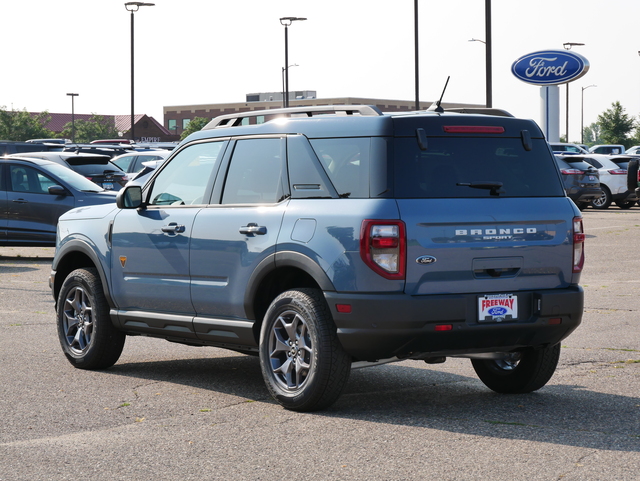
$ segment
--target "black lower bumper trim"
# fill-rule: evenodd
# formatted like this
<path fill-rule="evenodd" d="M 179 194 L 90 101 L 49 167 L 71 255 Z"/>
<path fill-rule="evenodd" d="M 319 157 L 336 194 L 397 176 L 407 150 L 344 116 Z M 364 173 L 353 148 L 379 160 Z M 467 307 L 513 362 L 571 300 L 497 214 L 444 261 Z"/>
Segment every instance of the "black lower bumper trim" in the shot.
<path fill-rule="evenodd" d="M 403 358 L 427 353 L 442 356 L 489 352 L 505 352 L 526 347 L 539 347 L 556 344 L 569 335 L 581 322 L 583 310 L 584 294 L 580 285 L 563 289 L 517 292 L 519 309 L 518 320 L 489 323 L 478 321 L 477 306 L 478 294 L 419 296 L 410 296 L 402 294 L 361 294 L 325 292 L 338 332 L 338 336 L 345 350 L 357 360 L 371 361 L 395 357 Z M 350 313 L 339 312 L 336 305 L 351 305 Z M 444 325 L 448 330 L 438 330 Z"/>

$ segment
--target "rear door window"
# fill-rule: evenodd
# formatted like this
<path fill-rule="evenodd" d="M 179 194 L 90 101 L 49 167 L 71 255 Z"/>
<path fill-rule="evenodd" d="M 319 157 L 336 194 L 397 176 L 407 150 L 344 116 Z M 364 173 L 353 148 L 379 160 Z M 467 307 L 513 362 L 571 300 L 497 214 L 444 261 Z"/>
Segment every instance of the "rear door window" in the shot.
<path fill-rule="evenodd" d="M 273 204 L 282 200 L 284 196 L 284 186 L 282 180 L 284 169 L 284 140 L 279 138 L 270 139 L 254 139 L 240 140 L 236 142 L 224 187 L 224 191 L 222 199 L 222 204 Z"/>
<path fill-rule="evenodd" d="M 415 138 L 397 138 L 395 153 L 395 195 L 400 198 L 478 198 L 495 196 L 506 197 L 534 197 L 563 196 L 564 192 L 556 164 L 549 152 L 547 144 L 543 139 L 532 139 L 532 150 L 525 150 L 521 138 L 451 138 L 429 137 L 427 150 L 421 150 Z"/>

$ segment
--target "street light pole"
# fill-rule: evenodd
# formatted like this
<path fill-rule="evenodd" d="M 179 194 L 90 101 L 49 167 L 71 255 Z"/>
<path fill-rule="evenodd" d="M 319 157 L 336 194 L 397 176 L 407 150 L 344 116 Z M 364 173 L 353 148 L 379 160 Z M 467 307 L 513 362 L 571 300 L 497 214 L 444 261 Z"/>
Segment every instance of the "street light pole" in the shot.
<path fill-rule="evenodd" d="M 288 27 L 295 21 L 304 21 L 308 19 L 301 17 L 283 17 L 279 19 L 281 24 L 285 27 L 285 64 L 284 71 L 285 77 L 283 101 L 283 105 L 285 108 L 289 106 L 289 94 L 288 71 Z"/>
<path fill-rule="evenodd" d="M 134 116 L 135 118 L 134 109 L 134 13 L 138 11 L 141 6 L 154 6 L 154 3 L 138 2 L 128 2 L 124 4 L 127 11 L 131 12 L 131 54 L 130 52 L 131 60 L 131 116 L 130 137 L 132 141 L 135 139 Z"/>
<path fill-rule="evenodd" d="M 566 116 L 565 114 L 566 120 L 566 142 L 570 142 L 569 137 L 569 81 L 566 84 Z M 570 50 L 574 46 L 584 46 L 584 43 L 567 42 L 562 44 L 566 50 Z"/>
<path fill-rule="evenodd" d="M 75 118 L 74 101 L 74 97 L 78 96 L 80 94 L 76 93 L 67 93 L 66 96 L 71 96 L 72 102 L 72 142 L 75 143 Z"/>
<path fill-rule="evenodd" d="M 492 108 L 492 40 L 491 33 L 492 29 L 491 22 L 491 0 L 485 0 L 485 27 L 486 35 L 485 33 L 486 61 L 486 80 L 485 84 L 486 90 L 486 108 Z"/>
<path fill-rule="evenodd" d="M 288 68 L 292 67 L 299 66 L 298 64 L 291 64 L 293 65 L 289 65 L 285 68 L 286 67 L 282 67 L 282 89 L 283 99 L 283 108 L 286 107 L 284 99 L 285 99 L 285 72 Z"/>
<path fill-rule="evenodd" d="M 597 85 L 590 85 L 588 86 L 580 88 L 582 89 L 581 96 L 581 144 L 584 144 L 584 94 L 584 90 L 585 90 L 591 87 L 597 87 Z"/>
<path fill-rule="evenodd" d="M 419 48 L 418 35 L 419 31 L 418 27 L 419 23 L 418 16 L 418 0 L 414 0 L 414 39 L 415 47 L 414 46 L 415 57 L 415 110 L 420 111 L 419 88 Z"/>

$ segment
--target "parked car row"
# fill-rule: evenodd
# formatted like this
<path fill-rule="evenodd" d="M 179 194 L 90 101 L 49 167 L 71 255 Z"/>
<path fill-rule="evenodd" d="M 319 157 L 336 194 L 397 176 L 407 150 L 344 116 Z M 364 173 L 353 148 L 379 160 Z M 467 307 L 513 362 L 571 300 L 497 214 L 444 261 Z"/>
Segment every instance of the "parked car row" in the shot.
<path fill-rule="evenodd" d="M 638 197 L 634 189 L 627 186 L 627 172 L 629 161 L 635 157 L 626 155 L 576 154 L 568 154 L 562 155 L 556 154 L 556 160 L 564 180 L 567 194 L 581 210 L 589 206 L 598 209 L 607 209 L 613 202 L 622 209 L 629 209 L 638 201 Z"/>
<path fill-rule="evenodd" d="M 115 203 L 116 194 L 127 182 L 141 171 L 146 173 L 169 156 L 170 151 L 144 147 L 138 152 L 133 146 L 100 144 L 86 145 L 48 142 L 52 139 L 35 139 L 31 142 L 0 142 L 0 246 L 14 245 L 27 246 L 55 246 L 58 217 L 72 208 L 96 204 Z"/>

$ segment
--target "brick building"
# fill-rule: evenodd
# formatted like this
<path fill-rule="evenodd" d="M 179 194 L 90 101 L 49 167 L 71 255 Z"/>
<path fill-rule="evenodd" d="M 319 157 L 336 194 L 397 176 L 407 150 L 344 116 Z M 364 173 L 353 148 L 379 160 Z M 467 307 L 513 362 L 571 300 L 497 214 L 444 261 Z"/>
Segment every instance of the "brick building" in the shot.
<path fill-rule="evenodd" d="M 159 122 L 152 117 L 145 114 L 137 114 L 134 118 L 136 141 L 141 142 L 169 142 L 179 140 L 179 135 L 177 136 L 168 130 Z M 131 115 L 99 115 L 114 125 L 118 132 L 120 137 L 128 139 L 131 125 Z M 56 134 L 61 134 L 64 128 L 67 124 L 72 122 L 72 113 L 49 113 L 50 121 L 44 126 Z M 94 114 L 75 114 L 75 121 L 81 120 L 90 121 Z M 36 113 L 31 113 L 31 115 L 39 115 Z"/>

